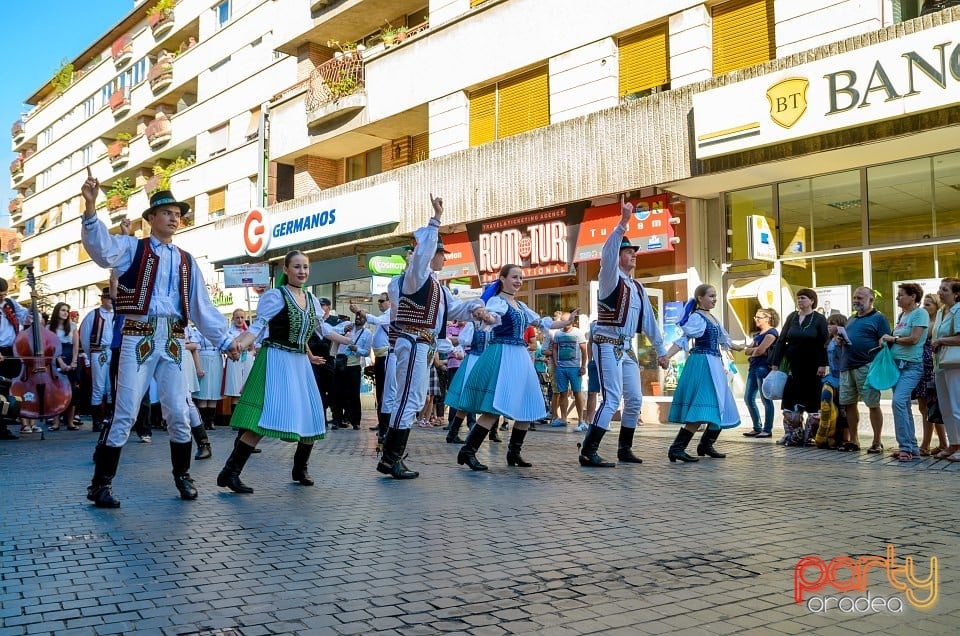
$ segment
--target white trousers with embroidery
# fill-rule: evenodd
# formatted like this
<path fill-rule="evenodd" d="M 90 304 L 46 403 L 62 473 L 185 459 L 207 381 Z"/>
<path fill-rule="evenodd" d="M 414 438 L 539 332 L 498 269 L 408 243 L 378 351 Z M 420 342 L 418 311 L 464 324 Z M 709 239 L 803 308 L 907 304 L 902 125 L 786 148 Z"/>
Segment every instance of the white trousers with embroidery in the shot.
<path fill-rule="evenodd" d="M 186 386 L 180 366 L 166 349 L 168 324 L 166 320 L 158 320 L 153 338 L 153 349 L 141 365 L 137 363 L 137 347 L 143 337 L 138 335 L 124 335 L 121 346 L 115 412 L 106 443 L 110 447 L 121 447 L 126 443 L 137 415 L 142 398 L 149 389 L 151 380 L 155 378 L 162 415 L 167 424 L 167 428 L 171 442 L 186 443 L 192 440 L 186 394 Z M 182 338 L 178 342 L 181 353 L 186 355 Z"/>
<path fill-rule="evenodd" d="M 425 343 L 415 343 L 410 339 L 400 335 L 396 341 L 394 357 L 396 358 L 395 381 L 395 396 L 390 410 L 391 416 L 390 427 L 402 430 L 411 428 L 425 404 L 429 381 L 429 360 L 431 356 L 431 346 Z"/>
<path fill-rule="evenodd" d="M 606 343 L 600 344 L 594 343 L 592 347 L 593 358 L 597 363 L 601 394 L 602 404 L 594 416 L 593 425 L 609 431 L 611 420 L 623 400 L 623 408 L 621 416 L 621 426 L 627 428 L 636 428 L 639 421 L 642 401 L 641 383 L 638 363 L 625 350 L 618 359 L 615 345 Z"/>
<path fill-rule="evenodd" d="M 380 412 L 388 415 L 393 413 L 396 405 L 397 386 L 396 365 L 396 352 L 389 352 L 386 357 L 384 365 L 384 371 L 383 390 L 381 399 Z"/>
<path fill-rule="evenodd" d="M 97 406 L 110 401 L 111 392 L 109 368 L 113 350 L 107 349 L 99 352 L 91 352 L 91 382 L 92 384 L 90 406 Z"/>

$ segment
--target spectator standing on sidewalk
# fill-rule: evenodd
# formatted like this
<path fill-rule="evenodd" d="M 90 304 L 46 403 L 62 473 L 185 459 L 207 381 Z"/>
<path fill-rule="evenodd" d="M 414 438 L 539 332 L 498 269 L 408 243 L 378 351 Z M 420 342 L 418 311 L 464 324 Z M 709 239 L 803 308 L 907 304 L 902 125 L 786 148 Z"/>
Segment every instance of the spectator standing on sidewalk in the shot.
<path fill-rule="evenodd" d="M 934 356 L 932 347 L 933 329 L 940 307 L 940 302 L 937 294 L 925 294 L 922 305 L 929 317 L 929 327 L 923 353 L 923 376 L 912 397 L 917 400 L 922 419 L 922 440 L 920 444 L 920 452 L 921 456 L 935 455 L 947 448 L 948 442 L 942 416 L 937 400 L 934 371 Z M 934 430 L 938 438 L 938 448 L 931 450 L 930 447 Z"/>
<path fill-rule="evenodd" d="M 754 319 L 758 331 L 753 337 L 752 345 L 745 348 L 744 352 L 748 358 L 749 367 L 744 396 L 744 400 L 751 418 L 753 430 L 742 434 L 748 437 L 768 438 L 772 437 L 774 414 L 774 402 L 762 394 L 761 388 L 763 380 L 770 371 L 768 356 L 779 335 L 776 328 L 779 323 L 779 316 L 774 308 L 757 308 Z M 764 407 L 764 415 L 762 424 L 755 400 L 758 394 Z"/>
<path fill-rule="evenodd" d="M 960 461 L 960 367 L 944 364 L 944 356 L 952 349 L 960 345 L 960 281 L 955 278 L 943 278 L 938 291 L 942 305 L 934 329 L 934 338 L 931 344 L 935 358 L 935 379 L 937 391 L 937 398 L 943 418 L 949 444 L 946 449 L 938 453 L 935 457 L 954 462 Z"/>
<path fill-rule="evenodd" d="M 880 406 L 880 392 L 865 384 L 869 366 L 879 349 L 877 345 L 882 336 L 891 334 L 889 322 L 885 316 L 874 308 L 875 292 L 867 287 L 858 287 L 853 294 L 853 303 L 854 315 L 848 320 L 846 331 L 851 343 L 843 347 L 841 365 L 840 403 L 846 411 L 850 434 L 850 443 L 860 446 L 858 430 L 859 422 L 858 402 L 861 398 L 868 409 L 873 438 L 867 453 L 881 453 L 883 449 L 881 438 L 883 416 Z"/>
<path fill-rule="evenodd" d="M 582 378 L 586 375 L 587 367 L 586 339 L 580 329 L 570 323 L 566 327 L 553 331 L 552 358 L 554 362 L 554 374 L 556 389 L 560 397 L 561 425 L 566 426 L 569 409 L 569 403 L 566 398 L 566 392 L 571 391 L 578 416 L 578 428 L 582 428 L 585 422 L 585 416 L 582 388 Z M 570 321 L 570 313 L 563 313 L 560 317 L 560 321 Z"/>
<path fill-rule="evenodd" d="M 923 289 L 917 283 L 905 283 L 898 286 L 897 303 L 901 313 L 892 333 L 881 336 L 878 346 L 890 346 L 900 372 L 897 382 L 893 388 L 892 405 L 896 437 L 899 449 L 891 455 L 904 463 L 920 457 L 920 450 L 917 443 L 912 410 L 912 394 L 923 375 L 923 348 L 929 326 L 929 315 L 920 305 L 923 297 Z"/>

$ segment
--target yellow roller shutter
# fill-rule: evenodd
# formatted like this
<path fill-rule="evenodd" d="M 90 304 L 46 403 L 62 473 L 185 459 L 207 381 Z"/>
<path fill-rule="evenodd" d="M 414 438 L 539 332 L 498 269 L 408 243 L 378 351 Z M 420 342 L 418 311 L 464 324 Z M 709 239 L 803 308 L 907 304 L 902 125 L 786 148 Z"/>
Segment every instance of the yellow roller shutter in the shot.
<path fill-rule="evenodd" d="M 209 192 L 209 196 L 208 213 L 212 214 L 218 212 L 225 211 L 225 189 L 220 189 Z"/>
<path fill-rule="evenodd" d="M 548 66 L 542 66 L 500 82 L 498 86 L 497 137 L 503 138 L 550 124 Z"/>
<path fill-rule="evenodd" d="M 623 96 L 641 92 L 667 84 L 669 80 L 669 67 L 668 30 L 667 25 L 663 24 L 619 39 L 619 95 Z"/>
<path fill-rule="evenodd" d="M 713 75 L 720 75 L 767 61 L 775 58 L 774 16 L 772 0 L 730 0 L 714 7 L 712 11 L 713 21 Z"/>
<path fill-rule="evenodd" d="M 424 132 L 422 133 L 411 137 L 411 162 L 416 162 L 425 160 L 429 158 L 429 132 Z"/>
<path fill-rule="evenodd" d="M 470 0 L 470 8 L 475 7 L 487 1 L 488 0 Z"/>
<path fill-rule="evenodd" d="M 470 123 L 469 134 L 471 146 L 487 143 L 496 139 L 496 85 L 491 85 L 475 92 L 470 95 L 470 108 L 469 119 Z"/>

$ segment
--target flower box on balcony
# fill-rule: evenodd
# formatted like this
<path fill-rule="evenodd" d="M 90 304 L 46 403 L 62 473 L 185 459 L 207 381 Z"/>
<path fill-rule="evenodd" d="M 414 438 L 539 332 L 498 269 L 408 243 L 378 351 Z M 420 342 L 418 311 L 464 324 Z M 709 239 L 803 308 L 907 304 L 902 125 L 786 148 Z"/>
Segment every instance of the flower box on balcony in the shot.
<path fill-rule="evenodd" d="M 173 80 L 173 66 L 170 60 L 161 58 L 149 69 L 148 78 L 152 92 L 157 93 L 162 91 L 169 87 Z"/>
<path fill-rule="evenodd" d="M 23 168 L 23 157 L 18 157 L 10 164 L 10 168 L 11 176 L 15 178 L 22 176 Z"/>
<path fill-rule="evenodd" d="M 126 164 L 129 160 L 129 149 L 128 142 L 119 140 L 110 144 L 107 149 L 107 153 L 110 164 L 112 167 L 117 168 Z"/>
<path fill-rule="evenodd" d="M 10 201 L 8 206 L 8 210 L 11 215 L 18 214 L 22 209 L 22 198 L 15 198 Z"/>
<path fill-rule="evenodd" d="M 146 137 L 151 148 L 156 148 L 166 143 L 171 139 L 172 133 L 172 128 L 171 123 L 164 113 L 160 112 L 153 121 L 148 124 L 146 131 Z"/>
<path fill-rule="evenodd" d="M 112 112 L 115 117 L 119 117 L 128 112 L 131 105 L 129 95 L 129 93 L 126 88 L 122 88 L 113 92 L 109 100 L 109 104 Z"/>
<path fill-rule="evenodd" d="M 125 211 L 127 208 L 127 199 L 119 195 L 116 195 L 108 197 L 106 205 L 108 211 L 112 214 L 121 211 Z"/>
<path fill-rule="evenodd" d="M 154 11 L 148 13 L 148 23 L 155 39 L 158 39 L 168 32 L 173 25 L 174 12 L 171 8 L 166 10 Z"/>
<path fill-rule="evenodd" d="M 15 142 L 19 142 L 24 138 L 25 132 L 23 122 L 20 120 L 16 120 L 12 126 L 11 131 L 12 137 Z"/>
<path fill-rule="evenodd" d="M 133 56 L 133 41 L 131 35 L 127 34 L 117 39 L 112 45 L 111 49 L 111 53 L 115 66 L 118 68 L 123 66 L 130 62 Z"/>

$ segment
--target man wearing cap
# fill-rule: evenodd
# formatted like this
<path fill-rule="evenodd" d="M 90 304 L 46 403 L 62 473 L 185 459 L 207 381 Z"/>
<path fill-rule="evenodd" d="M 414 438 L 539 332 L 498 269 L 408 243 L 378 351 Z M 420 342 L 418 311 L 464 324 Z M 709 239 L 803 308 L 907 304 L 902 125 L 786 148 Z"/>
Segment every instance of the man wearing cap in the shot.
<path fill-rule="evenodd" d="M 237 347 L 228 340 L 226 321 L 210 301 L 202 273 L 190 254 L 172 245 L 172 239 L 190 205 L 176 200 L 170 191 L 158 191 L 150 197 L 150 207 L 141 214 L 150 228 L 150 236 L 139 240 L 133 236 L 111 235 L 96 214 L 96 201 L 100 185 L 88 168 L 88 177 L 81 190 L 85 205 L 81 229 L 82 242 L 92 260 L 102 267 L 115 269 L 118 273 L 117 312 L 125 315 L 121 341 L 119 376 L 115 414 L 94 454 L 96 467 L 86 496 L 98 507 L 115 508 L 120 506 L 111 489 L 121 451 L 129 436 L 140 402 L 152 379 L 157 381 L 162 412 L 168 428 L 174 481 L 182 499 L 194 499 L 199 495 L 189 473 L 192 441 L 188 409 L 180 362 L 185 351 L 183 337 L 185 325 L 191 319 L 201 333 L 236 360 L 240 356 Z"/>
<path fill-rule="evenodd" d="M 79 333 L 80 344 L 90 361 L 91 381 L 92 385 L 90 402 L 93 428 L 94 432 L 101 431 L 108 419 L 106 403 L 111 402 L 113 393 L 111 388 L 110 369 L 112 355 L 111 346 L 113 336 L 115 313 L 109 287 L 104 287 L 100 294 L 101 305 L 87 314 L 80 324 Z"/>
<path fill-rule="evenodd" d="M 625 235 L 635 207 L 621 196 L 621 219 L 605 242 L 601 252 L 601 264 L 598 283 L 598 315 L 595 329 L 592 334 L 592 354 L 597 363 L 603 399 L 601 408 L 597 410 L 581 448 L 579 462 L 584 467 L 614 467 L 614 463 L 604 461 L 598 454 L 599 445 L 623 399 L 623 406 L 617 456 L 619 461 L 627 463 L 642 463 L 632 452 L 633 439 L 639 419 L 642 399 L 639 367 L 632 343 L 634 336 L 643 332 L 658 351 L 660 367 L 666 368 L 665 349 L 654 311 L 644 287 L 630 276 L 636 263 L 636 249 Z"/>
<path fill-rule="evenodd" d="M 412 425 L 425 402 L 429 378 L 429 366 L 433 360 L 437 338 L 444 338 L 447 320 L 469 320 L 473 316 L 485 319 L 490 318 L 479 299 L 464 302 L 452 294 L 448 288 L 440 284 L 435 275 L 443 266 L 447 252 L 439 238 L 438 230 L 443 210 L 442 199 L 431 197 L 434 214 L 426 226 L 414 232 L 416 244 L 407 268 L 398 281 L 399 297 L 395 306 L 395 327 L 398 332 L 394 349 L 396 360 L 396 402 L 384 441 L 382 455 L 376 470 L 397 479 L 414 479 L 420 474 L 408 468 L 402 460 Z"/>

